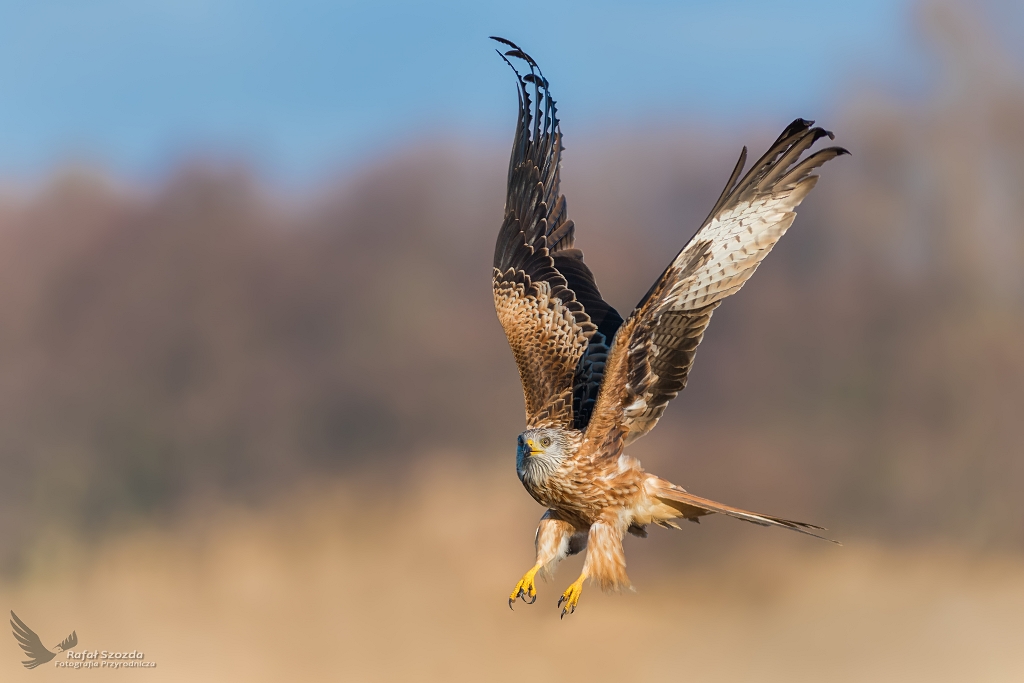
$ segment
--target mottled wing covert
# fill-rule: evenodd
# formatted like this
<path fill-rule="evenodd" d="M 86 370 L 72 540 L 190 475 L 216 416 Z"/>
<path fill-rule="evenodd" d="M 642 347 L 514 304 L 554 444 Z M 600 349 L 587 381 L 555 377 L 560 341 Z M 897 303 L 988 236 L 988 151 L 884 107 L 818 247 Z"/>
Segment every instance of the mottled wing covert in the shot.
<path fill-rule="evenodd" d="M 561 134 L 554 100 L 550 96 L 548 84 L 533 59 L 509 40 L 494 38 L 511 48 L 503 55 L 524 60 L 531 70 L 526 76 L 515 72 L 519 82 L 519 115 L 509 167 L 504 220 L 495 245 L 493 283 L 496 310 L 516 360 L 524 389 L 527 425 L 584 428 L 600 387 L 608 341 L 623 320 L 602 298 L 581 251 L 574 247 L 574 223 L 567 218 L 566 203 L 559 189 Z"/>
<path fill-rule="evenodd" d="M 746 158 L 745 147 L 729 180 L 706 221 L 657 280 L 620 330 L 614 342 L 601 394 L 587 435 L 622 440 L 628 444 L 652 430 L 669 402 L 685 387 L 696 349 L 713 312 L 722 299 L 738 291 L 795 219 L 795 210 L 818 180 L 812 172 L 828 160 L 848 151 L 839 147 L 828 147 L 801 159 L 801 155 L 821 137 L 833 135 L 821 128 L 811 128 L 814 122 L 798 119 L 789 126 L 760 160 L 739 180 Z"/>

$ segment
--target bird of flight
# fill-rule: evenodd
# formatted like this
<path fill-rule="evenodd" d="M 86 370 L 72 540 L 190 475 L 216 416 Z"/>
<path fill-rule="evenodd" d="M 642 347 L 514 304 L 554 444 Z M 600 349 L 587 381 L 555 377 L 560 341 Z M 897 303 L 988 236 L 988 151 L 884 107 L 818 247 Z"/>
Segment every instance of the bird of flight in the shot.
<path fill-rule="evenodd" d="M 518 437 L 517 474 L 530 495 L 547 509 L 536 532 L 536 563 L 514 587 L 508 602 L 535 602 L 537 573 L 551 574 L 563 558 L 587 550 L 582 572 L 557 601 L 563 616 L 576 610 L 584 581 L 591 578 L 606 591 L 629 587 L 622 542 L 626 532 L 645 537 L 648 523 L 677 528 L 672 519 L 695 520 L 717 512 L 763 526 L 778 526 L 816 536 L 821 527 L 742 510 L 690 494 L 682 488 L 645 471 L 624 449 L 654 428 L 670 400 L 684 388 L 698 346 L 712 314 L 724 298 L 738 291 L 795 219 L 794 210 L 816 184 L 815 170 L 827 161 L 848 151 L 838 146 L 803 155 L 818 139 L 833 134 L 800 118 L 786 128 L 768 151 L 741 177 L 746 160 L 745 148 L 711 213 L 625 320 L 602 298 L 593 275 L 575 244 L 575 229 L 559 187 L 562 134 L 547 80 L 532 57 L 508 39 L 491 37 L 508 48 L 501 54 L 518 78 L 519 112 L 508 173 L 506 204 L 494 254 L 493 291 L 496 310 L 518 366 L 525 396 L 527 429 Z M 521 75 L 509 58 L 523 62 L 530 71 Z"/>
<path fill-rule="evenodd" d="M 50 661 L 59 653 L 75 647 L 78 643 L 76 630 L 55 647 L 56 652 L 48 650 L 43 644 L 40 637 L 23 622 L 15 613 L 11 610 L 11 624 L 14 635 L 20 646 L 29 658 L 21 662 L 27 669 L 32 669 Z"/>

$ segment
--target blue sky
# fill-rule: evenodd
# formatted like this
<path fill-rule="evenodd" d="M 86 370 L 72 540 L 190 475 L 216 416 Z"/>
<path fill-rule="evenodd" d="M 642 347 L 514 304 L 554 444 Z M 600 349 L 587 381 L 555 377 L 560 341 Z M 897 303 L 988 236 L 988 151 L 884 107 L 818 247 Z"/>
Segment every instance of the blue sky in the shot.
<path fill-rule="evenodd" d="M 715 2 L 565 2 L 526 0 L 498 2 L 270 2 L 259 0 L 39 0 L 35 2 L 0 2 L 0 177 L 39 178 L 67 162 L 91 163 L 122 176 L 154 177 L 190 156 L 243 158 L 272 177 L 301 182 L 421 136 L 458 129 L 476 137 L 510 134 L 516 101 L 510 73 L 494 53 L 488 34 L 506 35 L 538 58 L 554 87 L 566 129 L 583 130 L 604 125 L 641 125 L 652 120 L 782 123 L 798 115 L 814 117 L 825 111 L 860 74 L 896 74 L 913 62 L 913 13 L 908 2 L 877 0 L 837 2 L 722 0 Z"/>

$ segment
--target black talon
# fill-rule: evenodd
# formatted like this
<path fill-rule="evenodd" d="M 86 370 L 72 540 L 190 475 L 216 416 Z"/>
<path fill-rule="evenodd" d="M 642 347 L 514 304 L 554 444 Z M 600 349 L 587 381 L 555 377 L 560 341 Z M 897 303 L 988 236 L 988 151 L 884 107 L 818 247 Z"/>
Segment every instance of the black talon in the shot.
<path fill-rule="evenodd" d="M 514 599 L 512 598 L 509 599 L 509 604 L 510 610 L 514 611 L 514 606 L 513 608 L 514 603 Z"/>
<path fill-rule="evenodd" d="M 524 602 L 531 605 L 535 603 L 537 598 L 536 594 L 533 595 L 531 600 L 527 601 L 527 597 L 524 593 L 522 596 Z"/>

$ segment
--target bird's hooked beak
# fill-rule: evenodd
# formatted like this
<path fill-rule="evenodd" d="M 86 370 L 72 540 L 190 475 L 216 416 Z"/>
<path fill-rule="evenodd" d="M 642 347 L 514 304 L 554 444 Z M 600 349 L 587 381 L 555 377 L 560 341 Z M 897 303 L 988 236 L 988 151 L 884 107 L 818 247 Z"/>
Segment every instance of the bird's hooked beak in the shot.
<path fill-rule="evenodd" d="M 535 448 L 534 443 L 532 439 L 527 439 L 526 443 L 528 451 L 528 455 L 533 456 L 542 453 L 542 450 Z"/>

